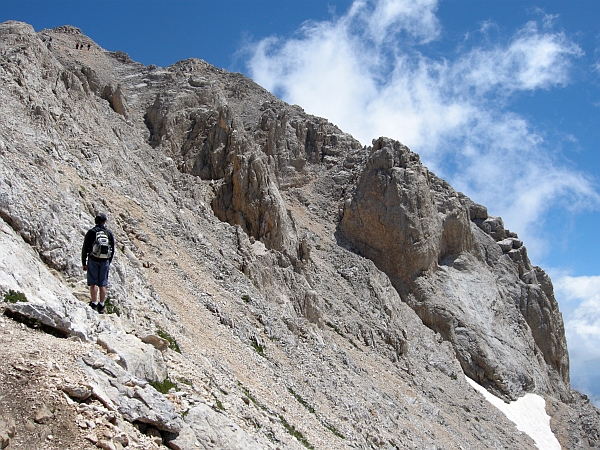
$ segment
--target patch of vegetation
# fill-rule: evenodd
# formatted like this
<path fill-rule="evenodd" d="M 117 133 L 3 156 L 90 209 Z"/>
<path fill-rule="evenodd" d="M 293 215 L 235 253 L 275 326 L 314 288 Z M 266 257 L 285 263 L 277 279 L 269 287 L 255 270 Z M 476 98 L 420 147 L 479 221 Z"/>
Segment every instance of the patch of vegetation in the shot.
<path fill-rule="evenodd" d="M 288 392 L 302 405 L 306 408 L 313 414 L 315 414 L 315 412 L 314 408 L 307 403 L 304 399 L 291 388 L 288 388 Z"/>
<path fill-rule="evenodd" d="M 221 401 L 216 397 L 214 397 L 215 399 L 216 405 L 219 410 L 224 411 L 225 411 L 225 409 Z"/>
<path fill-rule="evenodd" d="M 264 357 L 265 357 L 264 351 L 264 347 L 255 339 L 251 339 L 251 343 L 252 347 L 256 350 L 258 354 Z"/>
<path fill-rule="evenodd" d="M 269 431 L 265 431 L 264 434 L 272 443 L 277 443 L 278 441 L 275 437 L 273 433 Z"/>
<path fill-rule="evenodd" d="M 268 411 L 266 407 L 256 400 L 249 390 L 245 387 L 240 385 L 242 390 L 243 391 L 245 396 L 254 404 L 259 408 L 265 411 Z"/>
<path fill-rule="evenodd" d="M 314 247 L 318 250 L 321 250 L 321 246 L 318 244 Z"/>
<path fill-rule="evenodd" d="M 174 387 L 177 391 L 177 385 L 173 382 L 167 377 L 166 379 L 161 382 L 159 381 L 149 383 L 159 392 L 163 394 L 167 394 Z"/>
<path fill-rule="evenodd" d="M 168 341 L 169 343 L 168 347 L 172 350 L 177 352 L 181 354 L 181 351 L 176 341 L 176 340 L 160 327 L 157 327 L 157 335 L 162 338 Z"/>
<path fill-rule="evenodd" d="M 279 415 L 279 419 L 280 419 L 282 424 L 289 434 L 294 437 L 302 444 L 307 448 L 314 450 L 314 448 L 305 438 L 300 431 L 296 430 L 294 426 L 288 423 L 282 415 Z"/>
<path fill-rule="evenodd" d="M 345 437 L 336 429 L 333 426 L 326 423 L 322 422 L 323 426 L 333 433 L 336 437 L 340 438 L 345 440 Z"/>
<path fill-rule="evenodd" d="M 304 399 L 291 388 L 288 388 L 289 393 L 301 404 L 311 413 L 315 415 L 323 426 L 330 431 L 336 436 L 341 439 L 345 439 L 345 437 L 331 425 L 325 423 L 322 419 L 318 417 L 313 407 L 308 404 Z"/>
<path fill-rule="evenodd" d="M 277 416 L 288 433 L 294 437 L 308 449 L 315 449 L 305 438 L 300 431 L 296 430 L 294 426 L 288 423 L 282 415 L 277 414 Z M 248 389 L 239 383 L 238 383 L 246 397 L 259 408 L 268 413 L 272 414 L 267 407 L 258 402 Z M 311 413 L 315 414 L 314 409 L 307 404 L 303 399 L 290 388 L 289 387 L 289 392 L 304 406 L 308 408 Z M 337 431 L 333 432 L 334 428 L 324 424 L 323 425 L 328 429 L 336 434 L 336 436 L 343 438 Z"/>
<path fill-rule="evenodd" d="M 121 313 L 118 307 L 114 304 L 109 296 L 106 297 L 104 305 L 105 307 L 105 313 L 108 314 L 115 314 L 120 317 Z"/>
<path fill-rule="evenodd" d="M 6 293 L 4 295 L 4 301 L 8 303 L 26 302 L 28 301 L 24 293 L 22 292 L 15 291 L 11 289 Z"/>
<path fill-rule="evenodd" d="M 247 294 L 245 294 L 241 296 L 241 299 L 246 303 L 250 303 L 251 301 L 251 297 Z"/>

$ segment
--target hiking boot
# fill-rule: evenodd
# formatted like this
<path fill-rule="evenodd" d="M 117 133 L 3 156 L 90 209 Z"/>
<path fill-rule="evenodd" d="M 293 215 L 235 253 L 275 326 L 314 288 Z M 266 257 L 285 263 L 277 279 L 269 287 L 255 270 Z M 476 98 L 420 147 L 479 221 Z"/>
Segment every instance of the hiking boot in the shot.
<path fill-rule="evenodd" d="M 98 304 L 97 309 L 98 313 L 100 314 L 104 314 L 105 310 L 105 305 L 101 304 Z"/>
<path fill-rule="evenodd" d="M 99 304 L 96 304 L 90 301 L 89 304 L 89 305 L 92 309 L 97 311 L 98 309 Z"/>

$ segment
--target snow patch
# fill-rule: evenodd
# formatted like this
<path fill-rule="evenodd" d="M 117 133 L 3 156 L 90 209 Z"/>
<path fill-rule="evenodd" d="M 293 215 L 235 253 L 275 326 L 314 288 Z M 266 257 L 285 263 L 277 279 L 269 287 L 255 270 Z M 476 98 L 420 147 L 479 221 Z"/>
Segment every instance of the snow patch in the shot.
<path fill-rule="evenodd" d="M 540 396 L 536 394 L 528 393 L 514 402 L 508 403 L 490 393 L 484 388 L 469 378 L 465 377 L 468 382 L 479 392 L 485 397 L 487 401 L 504 413 L 506 417 L 514 423 L 519 431 L 526 433 L 534 440 L 537 447 L 541 450 L 561 450 L 561 446 L 550 428 L 550 416 L 547 415 L 545 407 L 545 400 Z"/>

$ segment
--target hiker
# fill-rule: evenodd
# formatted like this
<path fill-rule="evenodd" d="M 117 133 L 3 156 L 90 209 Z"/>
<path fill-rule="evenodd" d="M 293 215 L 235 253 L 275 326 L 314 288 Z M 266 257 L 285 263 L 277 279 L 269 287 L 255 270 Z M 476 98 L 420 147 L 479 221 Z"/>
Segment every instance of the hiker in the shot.
<path fill-rule="evenodd" d="M 103 213 L 98 213 L 95 218 L 95 226 L 87 232 L 83 244 L 81 257 L 83 270 L 87 272 L 87 283 L 90 289 L 91 301 L 88 305 L 102 315 L 105 310 L 105 306 L 106 292 L 108 281 L 109 268 L 114 254 L 114 238 L 112 233 L 106 227 L 107 216 Z M 99 303 L 98 300 L 98 292 L 99 294 Z"/>

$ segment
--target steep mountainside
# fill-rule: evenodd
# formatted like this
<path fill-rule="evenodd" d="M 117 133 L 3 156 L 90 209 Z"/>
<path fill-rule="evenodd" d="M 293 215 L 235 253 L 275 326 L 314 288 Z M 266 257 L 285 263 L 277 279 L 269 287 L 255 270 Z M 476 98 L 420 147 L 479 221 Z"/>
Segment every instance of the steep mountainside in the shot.
<path fill-rule="evenodd" d="M 0 337 L 0 438 L 12 448 L 142 448 L 329 449 L 352 448 L 473 449 L 536 448 L 533 440 L 487 402 L 465 379 L 465 375 L 507 401 L 532 392 L 544 397 L 553 432 L 565 450 L 600 446 L 600 414 L 583 395 L 570 389 L 568 354 L 561 316 L 548 275 L 529 262 L 524 244 L 495 217 L 427 170 L 414 153 L 397 141 L 379 137 L 367 148 L 324 119 L 308 115 L 300 107 L 285 104 L 248 79 L 193 58 L 166 68 L 136 64 L 123 52 L 108 53 L 71 25 L 36 33 L 27 23 L 0 23 L 0 290 L 4 298 Z M 106 212 L 117 243 L 109 287 L 112 314 L 99 315 L 87 306 L 88 294 L 79 256 L 83 237 L 99 210 Z"/>

